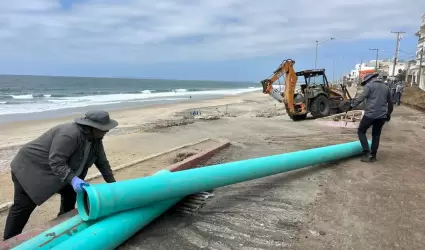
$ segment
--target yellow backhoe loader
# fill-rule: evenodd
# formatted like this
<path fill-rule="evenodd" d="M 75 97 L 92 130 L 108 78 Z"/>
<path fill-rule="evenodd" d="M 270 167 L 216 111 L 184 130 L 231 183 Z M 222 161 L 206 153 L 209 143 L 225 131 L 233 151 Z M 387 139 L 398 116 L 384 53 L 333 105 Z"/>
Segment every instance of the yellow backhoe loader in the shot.
<path fill-rule="evenodd" d="M 268 94 L 278 101 L 284 103 L 287 113 L 292 120 L 304 120 L 310 112 L 314 119 L 327 116 L 334 112 L 338 113 L 345 112 L 344 108 L 348 104 L 351 99 L 346 87 L 341 84 L 341 90 L 330 87 L 324 69 L 303 70 L 295 73 L 293 65 L 296 63 L 293 59 L 288 59 L 283 61 L 270 77 L 261 81 L 264 94 Z M 272 86 L 283 75 L 285 79 L 284 92 Z M 298 76 L 304 77 L 303 82 L 298 83 Z M 297 82 L 300 87 L 300 91 L 295 93 Z"/>

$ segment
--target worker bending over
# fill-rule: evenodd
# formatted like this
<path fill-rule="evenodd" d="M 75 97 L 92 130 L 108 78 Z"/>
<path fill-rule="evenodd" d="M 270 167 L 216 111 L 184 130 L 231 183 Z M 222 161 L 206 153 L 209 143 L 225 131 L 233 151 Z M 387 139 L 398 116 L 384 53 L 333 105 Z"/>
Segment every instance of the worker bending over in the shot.
<path fill-rule="evenodd" d="M 377 78 L 380 75 L 377 73 L 373 73 L 365 76 L 362 81 L 363 91 L 358 98 L 353 100 L 349 109 L 352 109 L 364 101 L 365 103 L 364 115 L 358 127 L 358 136 L 363 149 L 362 162 L 369 162 L 376 161 L 376 157 L 379 145 L 382 128 L 386 121 L 390 121 L 391 115 L 393 111 L 393 103 L 390 88 Z M 372 126 L 372 140 L 371 149 L 369 149 L 369 144 L 366 136 L 366 132 Z"/>
<path fill-rule="evenodd" d="M 76 192 L 82 191 L 82 187 L 89 184 L 84 181 L 89 168 L 94 163 L 107 183 L 116 182 L 103 147 L 102 139 L 107 132 L 117 126 L 118 122 L 110 118 L 108 112 L 102 111 L 88 111 L 83 118 L 77 118 L 74 122 L 57 125 L 40 136 L 24 145 L 11 162 L 11 173 L 14 186 L 14 202 L 10 209 L 6 222 L 3 238 L 6 240 L 20 234 L 28 221 L 31 214 L 36 207 L 41 205 L 57 192 L 61 195 L 61 203 L 58 216 L 74 209 L 76 201 Z"/>

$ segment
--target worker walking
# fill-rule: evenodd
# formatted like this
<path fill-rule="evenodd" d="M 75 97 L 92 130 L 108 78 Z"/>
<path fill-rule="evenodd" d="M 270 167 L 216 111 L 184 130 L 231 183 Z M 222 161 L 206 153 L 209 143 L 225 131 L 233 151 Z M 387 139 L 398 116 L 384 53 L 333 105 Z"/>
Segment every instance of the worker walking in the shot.
<path fill-rule="evenodd" d="M 393 105 L 390 88 L 377 78 L 380 75 L 377 73 L 373 73 L 365 76 L 362 81 L 363 91 L 358 98 L 353 100 L 349 109 L 352 109 L 364 101 L 365 103 L 364 115 L 358 127 L 358 136 L 363 149 L 362 162 L 369 162 L 376 161 L 376 157 L 379 145 L 382 128 L 386 121 L 390 121 L 393 110 Z M 366 135 L 366 132 L 372 126 L 372 142 L 370 150 L 369 145 Z"/>
<path fill-rule="evenodd" d="M 402 81 L 399 81 L 396 87 L 395 94 L 395 99 L 396 105 L 400 106 L 401 98 L 404 88 Z"/>
<path fill-rule="evenodd" d="M 395 80 L 392 80 L 390 86 L 391 93 L 392 103 L 395 103 L 396 101 L 396 87 L 397 85 Z"/>
<path fill-rule="evenodd" d="M 105 153 L 102 140 L 107 132 L 117 126 L 118 122 L 110 118 L 107 111 L 88 111 L 84 117 L 75 119 L 74 122 L 57 125 L 23 146 L 11 162 L 11 175 L 14 186 L 14 202 L 9 211 L 3 237 L 5 241 L 21 233 L 34 209 L 42 204 L 57 192 L 61 195 L 61 203 L 58 216 L 74 209 L 76 201 L 76 192 L 81 192 L 84 185 L 90 185 L 84 180 L 89 168 L 94 163 L 107 183 L 116 182 Z"/>

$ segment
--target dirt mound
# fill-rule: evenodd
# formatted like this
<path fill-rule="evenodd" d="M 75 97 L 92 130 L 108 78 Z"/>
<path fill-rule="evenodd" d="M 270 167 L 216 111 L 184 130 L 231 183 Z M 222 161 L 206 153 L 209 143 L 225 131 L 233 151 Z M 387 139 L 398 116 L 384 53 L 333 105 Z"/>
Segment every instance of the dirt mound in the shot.
<path fill-rule="evenodd" d="M 417 109 L 420 109 L 421 111 L 425 111 L 425 91 L 421 90 L 419 87 L 413 86 L 415 87 L 409 87 L 405 88 L 402 98 L 402 103 Z"/>
<path fill-rule="evenodd" d="M 179 152 L 173 160 L 172 163 L 175 163 L 180 162 L 186 159 L 187 158 L 192 156 L 196 154 L 197 153 L 191 152 L 180 152 L 180 154 Z"/>

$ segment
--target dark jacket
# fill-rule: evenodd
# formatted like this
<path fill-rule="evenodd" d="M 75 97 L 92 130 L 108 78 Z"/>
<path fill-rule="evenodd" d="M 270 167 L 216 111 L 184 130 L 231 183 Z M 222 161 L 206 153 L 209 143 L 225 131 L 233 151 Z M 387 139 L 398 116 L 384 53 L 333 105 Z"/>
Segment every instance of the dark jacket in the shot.
<path fill-rule="evenodd" d="M 38 205 L 42 204 L 54 194 L 61 190 L 65 186 L 71 184 L 71 180 L 75 176 L 74 172 L 80 167 L 80 164 L 84 157 L 84 148 L 85 142 L 84 127 L 73 122 L 58 125 L 50 129 L 40 136 L 24 145 L 18 152 L 11 163 L 11 168 L 17 179 L 31 199 Z M 94 163 L 101 173 L 105 181 L 109 183 L 115 181 L 113 174 L 105 153 L 102 140 L 92 142 L 92 149 L 88 158 L 87 163 L 79 177 L 84 179 L 87 174 L 89 168 Z"/>
<path fill-rule="evenodd" d="M 359 96 L 359 97 L 354 100 L 353 105 L 354 107 L 361 103 L 365 100 L 364 116 L 369 118 L 376 119 L 386 118 L 387 114 L 391 114 L 393 110 L 393 105 L 392 101 L 390 88 L 381 81 L 376 79 L 377 80 L 372 80 L 366 84 L 363 88 L 363 92 Z"/>

